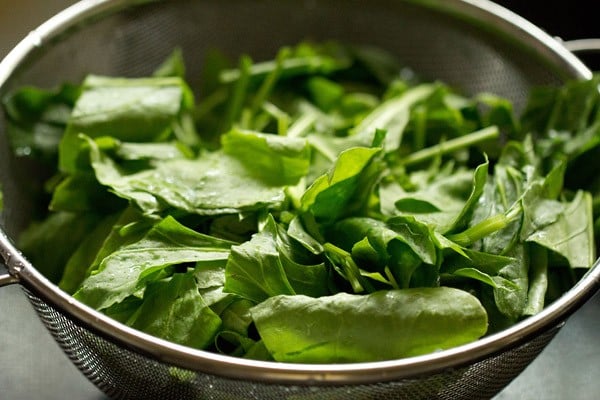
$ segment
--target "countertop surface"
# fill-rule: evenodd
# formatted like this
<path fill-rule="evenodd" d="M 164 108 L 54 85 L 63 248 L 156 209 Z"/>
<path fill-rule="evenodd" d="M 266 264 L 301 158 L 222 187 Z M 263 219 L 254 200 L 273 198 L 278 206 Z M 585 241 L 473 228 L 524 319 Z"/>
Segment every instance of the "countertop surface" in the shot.
<path fill-rule="evenodd" d="M 99 400 L 107 398 L 83 377 L 63 353 L 39 321 L 21 289 L 15 285 L 0 288 L 0 400 L 38 399 L 43 400 L 68 399 Z M 570 318 L 555 338 L 533 363 L 494 399 L 520 399 L 575 400 L 600 398 L 600 292 Z M 56 12 L 75 2 L 67 0 L 0 0 L 0 57 L 4 56 L 27 32 Z M 580 10 L 567 11 L 570 19 L 559 13 L 556 17 L 548 17 L 539 14 L 544 8 L 548 9 L 558 2 L 529 1 L 527 6 L 517 2 L 499 1 L 554 34 L 569 39 L 593 34 L 600 37 L 600 28 L 596 21 L 594 27 L 587 30 L 581 28 L 594 23 L 591 18 L 586 19 L 585 13 Z M 582 4 L 575 1 L 568 4 Z"/>

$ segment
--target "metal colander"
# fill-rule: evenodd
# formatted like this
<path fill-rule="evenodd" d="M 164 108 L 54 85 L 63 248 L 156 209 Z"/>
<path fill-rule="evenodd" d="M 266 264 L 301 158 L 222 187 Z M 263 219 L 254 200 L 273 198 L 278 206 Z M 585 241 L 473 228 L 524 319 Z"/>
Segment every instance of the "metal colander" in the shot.
<path fill-rule="evenodd" d="M 562 45 L 526 21 L 490 2 L 473 0 L 369 0 L 256 0 L 173 0 L 167 1 L 87 0 L 74 5 L 33 31 L 0 63 L 0 96 L 23 84 L 52 87 L 65 81 L 78 82 L 88 73 L 128 76 L 148 75 L 176 46 L 181 48 L 186 59 L 189 84 L 197 90 L 205 53 L 218 48 L 233 58 L 248 52 L 254 59 L 271 58 L 279 47 L 306 39 L 339 41 L 379 46 L 396 54 L 400 60 L 424 77 L 445 81 L 467 94 L 486 91 L 505 96 L 522 109 L 531 86 L 560 83 L 573 78 L 590 78 L 591 72 Z M 108 395 L 115 398 L 172 399 L 469 399 L 492 397 L 522 371 L 544 348 L 567 318 L 600 288 L 600 267 L 592 268 L 575 287 L 540 313 L 504 331 L 460 347 L 428 355 L 392 361 L 336 365 L 304 365 L 245 360 L 192 349 L 170 343 L 126 327 L 77 302 L 43 277 L 21 254 L 12 242 L 27 223 L 33 207 L 31 191 L 39 190 L 44 170 L 10 154 L 4 122 L 0 115 L 0 176 L 5 199 L 0 236 L 0 255 L 9 271 L 0 277 L 0 285 L 19 283 L 51 334 L 85 376 Z"/>

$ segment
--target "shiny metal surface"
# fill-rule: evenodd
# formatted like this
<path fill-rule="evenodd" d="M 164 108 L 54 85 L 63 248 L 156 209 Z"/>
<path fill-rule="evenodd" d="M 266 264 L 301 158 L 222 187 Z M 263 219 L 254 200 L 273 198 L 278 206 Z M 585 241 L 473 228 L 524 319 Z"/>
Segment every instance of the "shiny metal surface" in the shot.
<path fill-rule="evenodd" d="M 44 282 L 42 278 L 36 275 L 34 271 L 30 271 L 29 274 L 31 275 L 28 275 L 26 280 L 39 289 L 45 290 L 44 289 Z M 0 390 L 4 393 L 15 393 L 13 392 L 5 392 L 2 390 L 4 385 L 8 386 L 9 385 L 8 380 L 5 380 L 5 371 L 2 369 L 0 369 Z M 56 300 L 63 303 L 63 305 L 68 306 L 69 302 L 69 299 L 61 297 L 55 293 L 52 295 L 57 295 L 58 297 L 55 296 Z M 17 294 L 12 293 L 18 291 L 12 290 L 13 288 L 9 288 L 11 289 L 10 293 L 4 289 L 0 292 L 0 299 L 3 299 L 6 295 L 3 293 L 8 293 L 13 294 L 16 296 Z M 0 309 L 0 313 L 4 314 L 7 312 L 1 312 L 5 309 L 1 306 L 8 303 L 6 303 L 1 300 L 0 301 Z M 0 353 L 0 365 L 2 365 L 3 366 L 0 368 L 4 368 L 4 364 L 3 360 L 4 356 L 4 353 Z M 2 335 L 0 332 L 0 343 L 4 344 L 2 341 L 4 340 L 1 335 Z M 503 393 L 507 393 L 506 390 L 508 390 L 512 387 L 509 386 Z M 4 17 L 6 14 L 2 13 L 0 18 Z M 38 376 L 38 374 L 32 373 L 32 376 Z M 0 349 L 4 348 L 6 346 L 0 346 Z M 5 278 L 5 282 L 11 283 L 6 279 Z M 109 324 L 107 326 L 111 327 L 110 326 L 110 322 L 106 322 Z M 593 301 L 588 304 L 594 304 Z M 592 343 L 594 338 L 592 334 Z M 11 299 L 14 297 L 9 297 L 7 298 Z M 52 344 L 47 345 L 52 347 Z M 503 397 L 503 394 L 498 395 Z M 85 313 L 86 310 L 81 311 Z M 551 344 L 553 345 L 556 343 L 554 342 Z M 574 299 L 575 302 L 578 299 Z M 14 336 L 10 336 L 13 338 L 14 340 Z M 569 344 L 570 347 L 573 344 Z M 593 372 L 593 368 L 589 368 L 592 370 Z M 16 397 L 19 394 L 15 394 Z M 521 397 L 524 398 L 529 398 L 527 397 Z M 82 376 L 81 378 L 83 380 L 84 380 Z M 44 397 L 39 397 L 42 398 L 46 398 Z M 598 302 L 596 301 L 596 305 Z M 10 302 L 7 304 L 11 304 Z M 78 312 L 80 311 L 82 310 L 78 310 Z M 578 314 L 576 316 L 580 314 L 578 312 Z M 597 336 L 595 339 L 597 340 Z M 535 361 L 539 361 L 539 359 Z M 86 386 L 84 385 L 82 384 L 82 386 Z M 21 294 L 22 296 L 22 293 L 18 293 Z M 18 318 L 17 321 L 19 321 Z M 597 299 L 598 295 L 596 298 Z"/>

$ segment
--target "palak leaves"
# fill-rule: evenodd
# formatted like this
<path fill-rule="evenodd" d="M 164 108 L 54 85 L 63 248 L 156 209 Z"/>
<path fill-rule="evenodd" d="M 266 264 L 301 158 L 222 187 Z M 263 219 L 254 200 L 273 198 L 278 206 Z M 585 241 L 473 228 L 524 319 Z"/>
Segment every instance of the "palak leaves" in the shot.
<path fill-rule="evenodd" d="M 255 61 L 248 55 L 241 56 L 236 68 L 221 55 L 208 55 L 200 92 L 194 94 L 184 79 L 183 53 L 177 48 L 151 77 L 134 78 L 90 76 L 79 86 L 65 85 L 57 89 L 20 88 L 3 99 L 14 154 L 43 161 L 51 177 L 43 187 L 49 201 L 41 205 L 41 216 L 21 235 L 20 248 L 45 275 L 74 297 L 126 325 L 180 344 L 241 357 L 290 362 L 336 363 L 373 361 L 424 354 L 470 342 L 539 312 L 573 284 L 579 269 L 589 268 L 595 260 L 600 217 L 600 112 L 599 77 L 534 91 L 522 117 L 515 116 L 510 100 L 486 92 L 467 97 L 442 82 L 424 83 L 380 49 L 354 47 L 333 43 L 305 43 L 281 49 L 273 60 Z"/>

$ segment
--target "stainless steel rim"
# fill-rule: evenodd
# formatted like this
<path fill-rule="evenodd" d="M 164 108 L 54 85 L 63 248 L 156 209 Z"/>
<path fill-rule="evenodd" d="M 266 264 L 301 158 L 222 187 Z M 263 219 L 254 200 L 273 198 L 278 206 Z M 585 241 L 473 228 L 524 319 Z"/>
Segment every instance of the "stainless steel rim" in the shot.
<path fill-rule="evenodd" d="M 23 256 L 14 246 L 4 232 L 0 231 L 0 253 L 9 269 L 10 276 L 0 276 L 3 284 L 20 283 L 71 319 L 109 340 L 132 349 L 162 362 L 188 369 L 226 377 L 276 383 L 286 383 L 319 385 L 372 383 L 405 378 L 470 364 L 483 358 L 517 346 L 535 335 L 561 323 L 600 288 L 600 262 L 596 261 L 593 267 L 581 281 L 562 297 L 539 314 L 524 321 L 506 330 L 473 343 L 434 354 L 398 360 L 366 363 L 315 365 L 266 362 L 241 359 L 192 349 L 161 340 L 127 327 L 76 301 L 42 276 Z M 574 77 L 589 79 L 592 73 L 582 62 L 558 42 L 530 23 L 501 7 L 488 1 L 466 0 L 406 0 L 411 2 L 461 15 L 470 19 L 476 19 L 530 45 L 556 63 L 567 67 Z M 19 66 L 23 64 L 30 53 L 75 25 L 93 16 L 113 12 L 139 1 L 117 0 L 85 0 L 72 6 L 48 21 L 32 32 L 0 63 L 0 89 Z"/>

